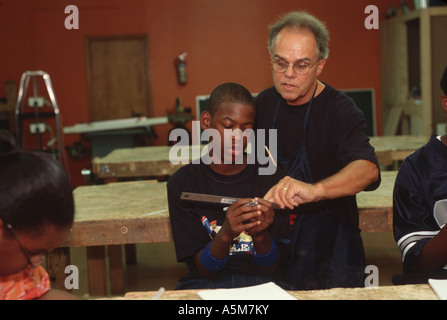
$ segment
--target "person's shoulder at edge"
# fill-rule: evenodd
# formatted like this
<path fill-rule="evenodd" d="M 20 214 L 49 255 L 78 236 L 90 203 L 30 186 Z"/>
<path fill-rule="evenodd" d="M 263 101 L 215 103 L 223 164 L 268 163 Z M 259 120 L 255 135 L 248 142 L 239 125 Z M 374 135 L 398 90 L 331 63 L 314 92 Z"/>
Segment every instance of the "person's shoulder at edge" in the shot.
<path fill-rule="evenodd" d="M 400 184 L 404 188 L 406 185 L 405 179 L 409 177 L 414 177 L 415 173 L 419 179 L 428 179 L 431 175 L 436 174 L 437 170 L 433 166 L 433 160 L 429 161 L 434 155 L 440 152 L 447 155 L 447 147 L 445 150 L 443 143 L 434 135 L 432 135 L 429 141 L 422 146 L 404 159 L 399 169 L 396 179 L 396 184 Z M 439 166 L 439 163 L 436 164 Z"/>
<path fill-rule="evenodd" d="M 324 99 L 325 98 L 330 98 L 333 103 L 338 103 L 343 104 L 347 102 L 351 102 L 355 104 L 353 99 L 346 94 L 346 93 L 339 89 L 337 89 L 333 87 L 329 84 L 322 82 L 325 86 L 325 87 L 321 93 L 320 93 L 319 97 Z"/>

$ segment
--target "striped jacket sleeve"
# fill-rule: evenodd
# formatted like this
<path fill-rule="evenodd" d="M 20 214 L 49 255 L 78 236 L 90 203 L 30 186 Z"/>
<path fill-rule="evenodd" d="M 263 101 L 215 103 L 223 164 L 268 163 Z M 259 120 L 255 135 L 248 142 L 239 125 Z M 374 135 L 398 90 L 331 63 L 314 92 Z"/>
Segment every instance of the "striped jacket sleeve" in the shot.
<path fill-rule="evenodd" d="M 405 273 L 416 271 L 416 263 L 426 243 L 440 232 L 440 228 L 435 219 L 433 213 L 433 199 L 427 199 L 427 192 L 423 192 L 424 185 L 421 181 L 417 171 L 409 170 L 408 166 L 402 166 L 397 177 L 393 193 L 393 225 L 394 237 L 402 255 L 403 269 Z"/>

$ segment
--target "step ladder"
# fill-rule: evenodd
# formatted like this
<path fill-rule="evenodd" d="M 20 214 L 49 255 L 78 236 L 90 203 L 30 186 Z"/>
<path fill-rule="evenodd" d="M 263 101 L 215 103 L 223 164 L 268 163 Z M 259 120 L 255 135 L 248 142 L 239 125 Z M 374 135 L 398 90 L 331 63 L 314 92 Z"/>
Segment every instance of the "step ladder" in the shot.
<path fill-rule="evenodd" d="M 59 108 L 55 96 L 50 77 L 45 71 L 27 71 L 22 74 L 17 102 L 15 112 L 17 143 L 21 149 L 25 149 L 24 136 L 25 130 L 29 130 L 37 136 L 37 149 L 41 151 L 49 151 L 60 161 L 62 161 L 61 156 L 62 149 L 61 136 L 61 125 Z M 47 91 L 50 102 L 39 94 L 39 79 L 43 78 Z M 50 138 L 44 147 L 43 133 L 48 130 L 50 134 Z M 32 80 L 33 88 L 32 95 L 27 98 L 30 79 Z M 42 112 L 38 110 L 44 106 L 52 107 L 52 112 Z M 24 112 L 25 104 L 26 99 L 28 102 L 28 106 L 34 109 L 33 112 Z M 55 127 L 48 124 L 47 119 L 55 118 Z M 29 122 L 35 121 L 25 128 L 23 123 L 27 118 Z"/>

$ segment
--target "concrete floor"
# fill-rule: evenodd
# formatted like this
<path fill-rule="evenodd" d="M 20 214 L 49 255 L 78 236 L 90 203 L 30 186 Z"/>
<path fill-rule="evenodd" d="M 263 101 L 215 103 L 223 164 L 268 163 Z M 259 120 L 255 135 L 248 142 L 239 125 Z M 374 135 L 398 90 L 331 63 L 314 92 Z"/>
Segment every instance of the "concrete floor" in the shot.
<path fill-rule="evenodd" d="M 124 280 L 125 292 L 138 291 L 155 291 L 162 287 L 168 290 L 173 290 L 179 277 L 186 272 L 186 267 L 182 264 L 177 263 L 173 243 L 158 243 L 154 244 L 137 244 L 137 265 L 124 266 Z M 401 259 L 400 252 L 393 238 L 392 233 L 364 233 L 363 237 L 367 261 L 367 265 L 375 265 L 379 271 L 379 286 L 391 285 L 391 275 L 401 272 Z M 73 293 L 88 298 L 88 287 L 85 256 L 86 252 L 85 248 L 71 248 L 71 263 L 79 268 L 80 279 L 79 280 L 79 289 L 73 291 Z"/>

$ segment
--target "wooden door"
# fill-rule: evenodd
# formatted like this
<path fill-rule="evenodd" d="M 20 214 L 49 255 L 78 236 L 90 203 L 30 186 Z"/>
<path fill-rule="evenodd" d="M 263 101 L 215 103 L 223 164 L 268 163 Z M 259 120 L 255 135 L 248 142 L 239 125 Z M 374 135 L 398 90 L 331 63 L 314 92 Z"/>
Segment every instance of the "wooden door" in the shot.
<path fill-rule="evenodd" d="M 88 80 L 89 107 L 90 121 L 96 121 L 128 118 L 138 115 L 151 117 L 152 114 L 150 73 L 149 68 L 148 41 L 147 36 L 121 36 L 117 37 L 90 37 L 86 39 L 86 60 Z"/>

